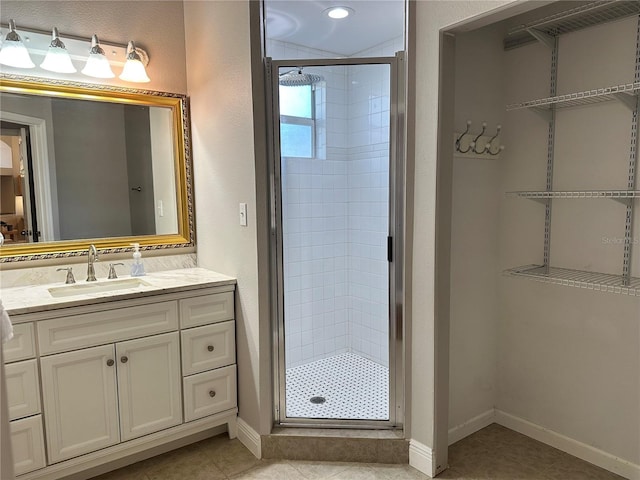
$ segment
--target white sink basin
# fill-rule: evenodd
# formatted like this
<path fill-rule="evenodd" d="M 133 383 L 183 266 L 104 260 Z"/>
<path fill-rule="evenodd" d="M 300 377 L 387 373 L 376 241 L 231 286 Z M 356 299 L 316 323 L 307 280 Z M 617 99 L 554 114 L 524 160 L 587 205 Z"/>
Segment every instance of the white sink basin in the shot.
<path fill-rule="evenodd" d="M 103 281 L 74 284 L 48 288 L 48 290 L 52 297 L 62 297 L 103 293 L 127 289 L 132 289 L 143 286 L 151 286 L 148 283 L 138 278 L 128 278 L 126 279 L 119 279 Z"/>

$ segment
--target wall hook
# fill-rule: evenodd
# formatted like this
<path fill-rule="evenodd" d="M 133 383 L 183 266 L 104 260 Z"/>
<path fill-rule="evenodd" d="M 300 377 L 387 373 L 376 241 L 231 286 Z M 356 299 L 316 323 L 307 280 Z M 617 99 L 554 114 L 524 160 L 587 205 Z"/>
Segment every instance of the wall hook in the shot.
<path fill-rule="evenodd" d="M 497 157 L 505 149 L 504 145 L 500 145 L 500 137 L 502 126 L 497 124 L 494 136 L 487 133 L 487 122 L 483 122 L 481 131 L 477 134 L 470 132 L 472 121 L 467 119 L 465 131 L 459 134 L 457 132 L 454 136 L 454 146 L 456 154 L 461 154 L 468 157 L 485 157 L 483 158 Z"/>
<path fill-rule="evenodd" d="M 474 153 L 478 154 L 482 154 L 486 151 L 484 149 L 480 151 L 477 150 L 476 147 L 477 144 L 479 139 L 484 135 L 486 130 L 487 124 L 488 123 L 484 122 L 482 124 L 482 130 L 474 139 L 470 144 L 472 148 Z"/>
<path fill-rule="evenodd" d="M 496 130 L 496 132 L 494 136 L 490 138 L 485 147 L 484 153 L 487 153 L 494 156 L 499 154 L 500 152 L 504 150 L 504 145 L 499 145 L 499 146 L 495 151 L 493 150 L 492 149 L 494 141 L 500 135 L 501 129 L 501 125 L 497 125 Z"/>
<path fill-rule="evenodd" d="M 455 145 L 456 151 L 460 152 L 461 153 L 466 153 L 470 151 L 473 146 L 473 142 L 469 144 L 468 148 L 466 150 L 462 150 L 460 146 L 462 140 L 465 135 L 469 134 L 470 127 L 472 122 L 469 120 L 467 120 L 466 125 L 466 129 L 456 140 Z"/>

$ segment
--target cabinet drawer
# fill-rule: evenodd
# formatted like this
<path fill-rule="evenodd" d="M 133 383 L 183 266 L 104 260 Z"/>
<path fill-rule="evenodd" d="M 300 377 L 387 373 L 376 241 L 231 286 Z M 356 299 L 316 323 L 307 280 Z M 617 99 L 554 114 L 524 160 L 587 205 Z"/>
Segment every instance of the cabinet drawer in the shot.
<path fill-rule="evenodd" d="M 44 355 L 103 344 L 177 330 L 178 326 L 177 307 L 177 302 L 172 301 L 145 305 L 72 316 L 38 322 L 38 342 L 40 349 L 40 354 Z"/>
<path fill-rule="evenodd" d="M 194 375 L 184 378 L 185 416 L 185 421 L 190 421 L 227 410 L 236 407 L 237 403 L 236 382 L 236 366 L 233 365 L 207 372 Z"/>
<path fill-rule="evenodd" d="M 25 361 L 9 364 L 5 366 L 8 396 L 9 418 L 12 420 L 40 413 L 40 395 L 38 383 L 38 378 L 37 361 L 33 359 Z"/>
<path fill-rule="evenodd" d="M 10 422 L 10 431 L 14 462 L 15 475 L 20 475 L 46 467 L 44 443 L 41 414 L 35 416 Z"/>
<path fill-rule="evenodd" d="M 181 333 L 183 375 L 189 375 L 233 364 L 235 363 L 235 321 L 227 321 L 220 323 L 184 330 Z"/>
<path fill-rule="evenodd" d="M 36 349 L 35 350 L 34 323 L 25 323 L 23 324 L 16 324 L 13 328 L 14 336 L 3 348 L 4 359 L 5 363 L 28 359 L 35 357 Z"/>
<path fill-rule="evenodd" d="M 196 297 L 180 300 L 181 327 L 186 328 L 221 322 L 234 319 L 234 296 L 233 292 L 228 292 L 224 293 Z"/>

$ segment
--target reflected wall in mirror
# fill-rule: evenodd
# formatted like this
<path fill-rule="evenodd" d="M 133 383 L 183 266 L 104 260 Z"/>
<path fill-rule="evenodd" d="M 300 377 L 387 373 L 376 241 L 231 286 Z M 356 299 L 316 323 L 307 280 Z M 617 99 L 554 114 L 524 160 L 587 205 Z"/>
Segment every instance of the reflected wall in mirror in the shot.
<path fill-rule="evenodd" d="M 194 246 L 194 233 L 187 100 L 183 95 L 115 87 L 33 79 L 0 75 L 0 230 L 6 243 L 0 248 L 1 262 L 81 254 L 90 243 L 110 252 L 126 251 L 132 242 L 140 243 L 146 249 Z"/>

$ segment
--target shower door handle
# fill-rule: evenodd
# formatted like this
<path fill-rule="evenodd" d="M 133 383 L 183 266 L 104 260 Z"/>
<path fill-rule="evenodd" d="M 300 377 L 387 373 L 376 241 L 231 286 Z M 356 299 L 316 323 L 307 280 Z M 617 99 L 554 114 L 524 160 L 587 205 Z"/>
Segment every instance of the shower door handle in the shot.
<path fill-rule="evenodd" d="M 387 261 L 392 263 L 393 259 L 393 237 L 389 236 L 387 238 Z"/>

